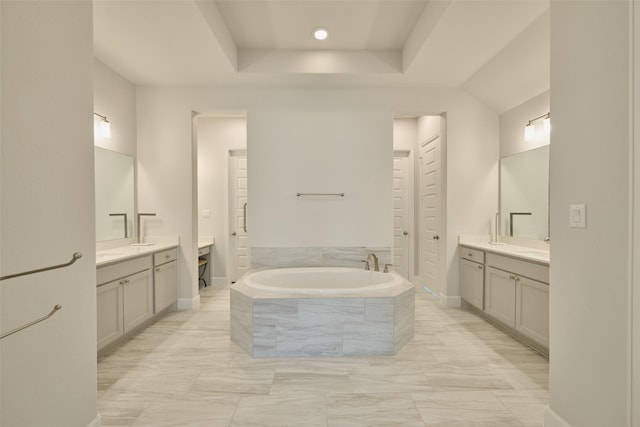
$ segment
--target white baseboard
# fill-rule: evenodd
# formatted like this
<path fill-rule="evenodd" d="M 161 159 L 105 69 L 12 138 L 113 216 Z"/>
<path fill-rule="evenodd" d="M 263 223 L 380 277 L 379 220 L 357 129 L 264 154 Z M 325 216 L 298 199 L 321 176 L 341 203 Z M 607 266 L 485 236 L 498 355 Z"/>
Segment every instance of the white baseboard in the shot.
<path fill-rule="evenodd" d="M 440 292 L 439 298 L 440 304 L 446 307 L 460 307 L 462 303 L 462 298 L 459 296 L 448 296 L 441 293 Z"/>
<path fill-rule="evenodd" d="M 99 414 L 97 414 L 95 418 L 86 426 L 89 427 L 100 427 L 102 426 L 101 421 L 101 415 Z"/>
<path fill-rule="evenodd" d="M 570 427 L 572 426 L 568 423 L 549 406 L 547 406 L 545 411 L 544 422 L 544 427 Z"/>
<path fill-rule="evenodd" d="M 222 286 L 226 284 L 226 277 L 222 276 L 223 277 L 213 277 L 212 280 L 212 285 L 215 286 Z"/>
<path fill-rule="evenodd" d="M 200 296 L 199 294 L 192 298 L 178 298 L 177 303 L 177 310 L 189 310 L 196 309 L 200 307 Z"/>

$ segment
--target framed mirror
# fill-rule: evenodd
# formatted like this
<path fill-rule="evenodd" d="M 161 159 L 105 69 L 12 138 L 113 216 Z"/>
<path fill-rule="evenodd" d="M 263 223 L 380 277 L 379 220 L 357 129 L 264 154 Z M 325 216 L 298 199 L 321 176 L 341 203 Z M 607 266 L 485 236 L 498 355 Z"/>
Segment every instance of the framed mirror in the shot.
<path fill-rule="evenodd" d="M 518 153 L 500 160 L 500 235 L 537 240 L 546 240 L 549 236 L 549 145 Z"/>
<path fill-rule="evenodd" d="M 97 242 L 128 238 L 134 235 L 133 227 L 135 199 L 135 181 L 134 158 L 130 156 L 98 147 L 94 147 L 95 153 L 96 240 Z"/>

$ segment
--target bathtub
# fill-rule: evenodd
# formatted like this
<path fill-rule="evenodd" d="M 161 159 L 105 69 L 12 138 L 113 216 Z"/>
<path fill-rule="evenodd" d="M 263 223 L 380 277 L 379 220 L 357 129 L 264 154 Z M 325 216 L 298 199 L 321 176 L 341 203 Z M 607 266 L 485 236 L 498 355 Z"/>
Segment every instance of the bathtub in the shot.
<path fill-rule="evenodd" d="M 253 357 L 342 356 L 385 355 L 394 354 L 413 338 L 415 305 L 414 300 L 414 286 L 394 271 L 387 273 L 340 267 L 302 267 L 250 271 L 231 287 L 230 319 L 232 340 Z"/>
<path fill-rule="evenodd" d="M 253 272 L 244 277 L 244 282 L 248 287 L 256 290 L 276 293 L 337 295 L 344 294 L 355 294 L 368 295 L 370 291 L 384 290 L 402 284 L 405 280 L 395 272 L 385 273 L 352 268 L 328 267 L 310 267 L 308 268 L 287 268 L 264 270 Z"/>

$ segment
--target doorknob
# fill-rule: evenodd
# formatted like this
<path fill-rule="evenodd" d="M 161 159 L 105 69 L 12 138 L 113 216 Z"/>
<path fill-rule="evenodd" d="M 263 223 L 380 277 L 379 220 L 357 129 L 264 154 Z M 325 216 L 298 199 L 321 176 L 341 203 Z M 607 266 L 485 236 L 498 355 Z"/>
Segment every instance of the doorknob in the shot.
<path fill-rule="evenodd" d="M 407 236 L 409 234 L 408 231 L 404 231 L 403 234 L 405 236 Z"/>
<path fill-rule="evenodd" d="M 232 232 L 232 234 L 230 235 L 235 236 L 238 234 L 235 232 L 236 231 Z"/>
<path fill-rule="evenodd" d="M 433 240 L 439 240 L 439 236 L 437 235 L 435 235 L 431 238 L 433 238 Z"/>

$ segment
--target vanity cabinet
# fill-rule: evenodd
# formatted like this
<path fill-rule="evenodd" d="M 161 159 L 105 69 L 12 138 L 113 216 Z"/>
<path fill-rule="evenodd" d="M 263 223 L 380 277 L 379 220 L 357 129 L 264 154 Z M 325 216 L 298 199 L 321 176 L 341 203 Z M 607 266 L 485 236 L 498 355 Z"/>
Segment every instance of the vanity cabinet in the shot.
<path fill-rule="evenodd" d="M 484 252 L 471 248 L 460 246 L 460 253 L 459 269 L 460 279 L 460 290 L 461 296 L 465 301 L 483 311 L 484 305 Z"/>
<path fill-rule="evenodd" d="M 155 303 L 154 312 L 158 313 L 175 303 L 177 299 L 177 249 L 171 249 L 166 251 L 161 252 L 154 255 L 154 283 Z"/>
<path fill-rule="evenodd" d="M 549 346 L 549 266 L 491 253 L 487 253 L 486 257 L 485 288 L 485 313 L 509 327 L 534 344 L 547 350 Z"/>
<path fill-rule="evenodd" d="M 101 350 L 148 320 L 153 316 L 153 293 L 151 267 L 151 256 L 145 256 L 97 268 L 97 349 Z"/>
<path fill-rule="evenodd" d="M 500 321 L 511 328 L 515 328 L 516 304 L 516 277 L 514 274 L 496 269 L 492 267 L 486 267 L 485 305 L 484 309 L 485 313 Z"/>

